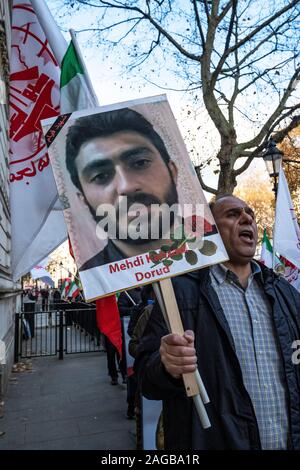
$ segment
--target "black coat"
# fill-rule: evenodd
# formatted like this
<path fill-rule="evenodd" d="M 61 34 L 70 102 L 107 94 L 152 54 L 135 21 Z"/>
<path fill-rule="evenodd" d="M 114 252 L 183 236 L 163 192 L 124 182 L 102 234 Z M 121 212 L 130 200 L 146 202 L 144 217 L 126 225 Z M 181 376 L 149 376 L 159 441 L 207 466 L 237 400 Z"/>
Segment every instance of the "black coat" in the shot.
<path fill-rule="evenodd" d="M 139 288 L 134 288 L 132 289 L 127 291 L 133 301 L 133 303 L 125 292 L 121 292 L 119 297 L 118 300 L 118 306 L 119 312 L 121 317 L 130 315 L 132 310 L 135 305 L 139 304 L 141 297 L 141 289 Z"/>
<path fill-rule="evenodd" d="M 211 429 L 203 430 L 200 424 L 191 400 L 186 398 L 182 380 L 172 378 L 165 370 L 160 360 L 159 349 L 161 337 L 168 333 L 158 305 L 154 307 L 152 314 L 139 348 L 139 354 L 135 366 L 138 373 L 143 395 L 150 399 L 163 400 L 163 410 L 165 441 L 165 450 L 261 449 L 258 427 L 253 407 L 250 397 L 243 384 L 241 369 L 235 351 L 233 339 L 223 311 L 216 294 L 210 282 L 209 269 L 203 270 L 174 278 L 173 283 L 184 328 L 195 331 L 195 344 L 198 361 L 198 368 L 211 401 L 206 407 L 212 425 Z M 271 302 L 275 327 L 281 349 L 288 395 L 288 403 L 291 433 L 289 447 L 295 449 L 300 449 L 300 365 L 292 364 L 292 342 L 300 338 L 300 294 L 284 280 L 262 265 L 265 291 Z M 197 434 L 197 445 L 193 442 Z"/>

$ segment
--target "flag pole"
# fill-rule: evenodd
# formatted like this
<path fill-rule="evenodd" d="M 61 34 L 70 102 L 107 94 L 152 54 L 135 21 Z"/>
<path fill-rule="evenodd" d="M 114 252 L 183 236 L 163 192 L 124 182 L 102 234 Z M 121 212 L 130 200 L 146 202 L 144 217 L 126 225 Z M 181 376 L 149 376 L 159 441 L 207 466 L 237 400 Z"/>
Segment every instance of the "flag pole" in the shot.
<path fill-rule="evenodd" d="M 275 236 L 275 222 L 274 220 L 273 229 L 273 242 L 272 259 L 272 269 L 275 273 L 276 257 L 276 253 L 274 244 Z M 276 219 L 276 212 L 275 213 L 275 221 Z M 276 209 L 274 210 L 276 211 Z"/>
<path fill-rule="evenodd" d="M 52 51 L 60 67 L 63 58 L 66 52 L 68 46 L 67 42 L 58 26 L 55 21 L 48 6 L 44 0 L 31 0 L 31 3 L 36 15 L 43 30 L 50 45 Z"/>
<path fill-rule="evenodd" d="M 153 284 L 154 290 L 161 308 L 163 315 L 166 319 L 166 323 L 170 331 L 171 332 L 183 335 L 184 331 L 172 283 L 170 279 L 165 279 Z M 211 424 L 204 405 L 210 401 L 198 370 L 193 373 L 183 374 L 183 379 L 186 391 L 188 396 L 193 398 L 193 401 L 203 428 L 204 429 L 211 427 Z"/>
<path fill-rule="evenodd" d="M 132 303 L 134 307 L 136 304 L 136 303 L 126 290 L 124 291 L 126 295 Z"/>
<path fill-rule="evenodd" d="M 75 31 L 71 28 L 69 31 L 75 50 L 77 54 L 82 67 L 84 71 L 84 74 L 87 86 L 89 90 L 95 104 L 95 106 L 99 106 L 99 102 L 88 73 L 79 45 L 77 40 Z"/>

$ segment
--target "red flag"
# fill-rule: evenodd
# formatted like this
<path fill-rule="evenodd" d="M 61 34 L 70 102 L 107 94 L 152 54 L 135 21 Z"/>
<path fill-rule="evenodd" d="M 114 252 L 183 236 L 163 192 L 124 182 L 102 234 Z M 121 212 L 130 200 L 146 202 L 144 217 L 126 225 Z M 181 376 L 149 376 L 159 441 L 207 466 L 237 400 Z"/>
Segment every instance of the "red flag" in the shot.
<path fill-rule="evenodd" d="M 97 324 L 99 329 L 111 342 L 116 348 L 119 354 L 120 358 L 122 357 L 122 337 L 121 324 L 119 312 L 115 295 L 112 295 L 96 300 L 96 312 Z"/>
<path fill-rule="evenodd" d="M 68 237 L 69 251 L 69 252 L 73 259 L 75 260 L 75 258 L 73 250 L 70 239 L 69 235 Z"/>

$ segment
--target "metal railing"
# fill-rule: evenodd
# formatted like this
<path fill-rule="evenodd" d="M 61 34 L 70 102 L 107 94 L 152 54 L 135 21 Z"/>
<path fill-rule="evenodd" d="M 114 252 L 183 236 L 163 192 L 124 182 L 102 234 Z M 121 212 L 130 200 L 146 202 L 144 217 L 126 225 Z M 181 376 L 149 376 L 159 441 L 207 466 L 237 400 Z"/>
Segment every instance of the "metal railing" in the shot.
<path fill-rule="evenodd" d="M 104 338 L 97 327 L 96 318 L 96 312 L 95 308 L 88 308 L 85 304 L 73 303 L 69 304 L 65 303 L 59 303 L 56 310 L 40 311 L 33 311 L 34 305 L 30 307 L 25 306 L 25 311 L 15 314 L 15 362 L 18 362 L 19 358 L 26 358 L 46 356 L 57 356 L 62 360 L 65 354 L 74 354 L 104 351 Z"/>

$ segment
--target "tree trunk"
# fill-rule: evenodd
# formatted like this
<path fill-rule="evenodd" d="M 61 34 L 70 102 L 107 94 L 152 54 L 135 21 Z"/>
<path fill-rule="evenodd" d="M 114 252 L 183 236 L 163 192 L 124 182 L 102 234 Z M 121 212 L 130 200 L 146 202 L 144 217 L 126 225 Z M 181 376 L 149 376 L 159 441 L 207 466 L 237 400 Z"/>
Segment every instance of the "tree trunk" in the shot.
<path fill-rule="evenodd" d="M 234 175 L 233 174 L 233 170 L 231 167 L 230 162 L 225 162 L 227 163 L 221 163 L 220 166 L 220 172 L 218 186 L 217 197 L 221 195 L 225 195 L 232 194 L 236 185 L 236 180 Z"/>
<path fill-rule="evenodd" d="M 228 194 L 232 194 L 236 185 L 236 177 L 234 173 L 234 169 L 235 155 L 234 150 L 237 144 L 236 139 L 236 134 L 233 129 L 230 138 L 221 136 L 221 147 L 218 153 L 217 158 L 220 163 L 220 171 L 218 184 L 217 197 L 221 195 Z"/>

